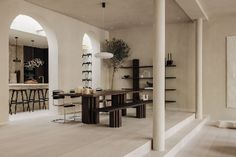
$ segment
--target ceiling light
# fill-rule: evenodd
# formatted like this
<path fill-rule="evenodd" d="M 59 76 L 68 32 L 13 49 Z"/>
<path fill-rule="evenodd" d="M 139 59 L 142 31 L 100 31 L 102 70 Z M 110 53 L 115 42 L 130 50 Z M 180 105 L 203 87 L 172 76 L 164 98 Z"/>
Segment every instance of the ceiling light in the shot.
<path fill-rule="evenodd" d="M 18 53 L 17 48 L 18 50 L 18 44 L 17 43 L 18 37 L 15 37 L 15 49 L 16 57 L 13 61 L 13 62 L 17 62 L 20 63 L 21 61 L 22 60 L 18 59 Z"/>
<path fill-rule="evenodd" d="M 105 59 L 109 59 L 113 57 L 113 54 L 109 52 L 98 52 L 100 53 L 96 53 L 95 56 L 96 58 Z M 102 7 L 102 11 L 103 23 L 103 29 L 105 29 L 105 14 L 106 2 L 104 1 L 101 2 Z"/>

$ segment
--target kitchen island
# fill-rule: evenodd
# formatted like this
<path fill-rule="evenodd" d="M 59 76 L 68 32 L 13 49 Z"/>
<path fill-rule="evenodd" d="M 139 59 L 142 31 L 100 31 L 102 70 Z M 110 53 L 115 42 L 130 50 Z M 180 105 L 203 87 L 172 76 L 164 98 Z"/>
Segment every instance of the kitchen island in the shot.
<path fill-rule="evenodd" d="M 18 83 L 14 84 L 9 84 L 9 90 L 14 89 L 31 89 L 44 88 L 48 88 L 48 84 L 41 83 L 35 84 L 27 84 L 21 83 Z"/>
<path fill-rule="evenodd" d="M 12 108 L 13 106 L 14 110 L 14 113 L 28 111 L 34 111 L 35 107 L 36 103 L 37 104 L 36 109 L 47 109 L 48 95 L 48 84 L 26 84 L 20 83 L 18 84 L 9 84 L 9 113 L 11 114 L 13 113 Z M 20 110 L 17 110 L 18 105 L 20 108 Z M 24 108 L 27 107 L 26 109 Z"/>

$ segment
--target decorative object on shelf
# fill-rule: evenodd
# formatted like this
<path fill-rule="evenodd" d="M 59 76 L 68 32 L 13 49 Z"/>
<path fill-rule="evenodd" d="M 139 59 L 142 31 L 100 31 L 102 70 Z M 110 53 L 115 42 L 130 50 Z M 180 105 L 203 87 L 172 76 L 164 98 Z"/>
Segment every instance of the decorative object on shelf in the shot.
<path fill-rule="evenodd" d="M 147 87 L 153 87 L 153 83 L 147 81 L 146 83 Z"/>
<path fill-rule="evenodd" d="M 16 58 L 12 61 L 16 63 L 20 63 L 21 61 L 18 57 L 18 37 L 15 37 L 15 48 Z"/>
<path fill-rule="evenodd" d="M 140 73 L 140 68 L 153 68 L 153 66 L 151 65 L 145 66 L 139 65 L 139 59 L 133 59 L 133 65 L 129 66 L 124 66 L 121 68 L 126 69 L 132 69 L 132 73 L 131 77 L 127 78 L 133 81 L 132 84 L 133 86 L 130 88 L 121 88 L 124 90 L 142 91 L 142 90 L 145 92 L 149 91 L 152 92 L 153 90 L 153 83 L 149 81 L 147 81 L 145 85 L 144 83 L 143 85 L 140 89 L 141 80 L 147 79 L 150 80 L 154 78 L 152 77 L 153 76 L 149 77 L 144 76 L 142 79 Z M 138 93 L 134 92 L 132 101 L 142 99 L 142 95 L 141 95 Z M 173 80 L 177 78 L 173 76 L 172 76 L 166 76 L 165 79 L 168 80 Z M 166 88 L 165 91 L 168 92 L 176 91 L 176 89 L 174 88 Z M 172 103 L 176 103 L 176 101 L 174 100 L 167 100 L 164 102 L 169 104 Z M 173 67 L 177 67 L 173 63 L 172 61 L 171 65 L 167 65 L 165 66 L 169 68 Z M 172 59 L 172 56 L 168 55 L 170 56 L 168 57 Z M 125 79 L 123 76 L 122 79 Z M 150 96 L 149 99 L 151 99 Z"/>
<path fill-rule="evenodd" d="M 173 64 L 172 55 L 172 53 L 168 53 L 168 57 L 166 63 L 167 66 L 169 66 Z"/>
<path fill-rule="evenodd" d="M 149 95 L 147 94 L 142 94 L 144 95 L 140 95 L 140 99 L 144 101 L 150 100 L 149 99 Z"/>
<path fill-rule="evenodd" d="M 95 54 L 96 59 L 97 58 L 104 59 L 109 59 L 113 57 L 113 54 L 108 51 L 102 51 L 100 52 Z M 101 2 L 102 6 L 102 10 L 103 24 L 103 29 L 105 29 L 105 14 L 106 2 L 104 1 Z"/>
<path fill-rule="evenodd" d="M 130 77 L 130 75 L 124 75 L 124 79 L 125 77 L 126 79 Z"/>
<path fill-rule="evenodd" d="M 119 71 L 118 70 L 121 66 L 124 63 L 125 59 L 129 57 L 130 48 L 126 42 L 120 39 L 113 38 L 113 39 L 109 41 L 107 39 L 104 45 L 105 52 L 106 50 L 114 55 L 113 58 L 106 60 L 106 62 L 112 69 L 112 76 L 111 85 L 111 89 L 113 89 L 114 78 L 115 72 Z"/>

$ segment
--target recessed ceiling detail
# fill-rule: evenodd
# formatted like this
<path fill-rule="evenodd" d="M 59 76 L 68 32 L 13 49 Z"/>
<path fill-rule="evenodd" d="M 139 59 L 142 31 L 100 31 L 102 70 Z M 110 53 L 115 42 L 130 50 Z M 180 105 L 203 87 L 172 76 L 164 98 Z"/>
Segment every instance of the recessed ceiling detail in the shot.
<path fill-rule="evenodd" d="M 153 12 L 153 0 L 107 0 L 106 13 L 105 11 L 106 17 L 105 21 L 107 30 L 127 28 L 129 27 L 147 25 L 152 25 L 153 17 L 154 17 Z M 24 0 L 26 1 L 45 8 L 55 11 L 60 13 L 74 18 L 87 23 L 101 28 L 103 27 L 101 11 L 101 0 Z M 190 22 L 191 20 L 185 13 L 177 4 L 174 0 L 166 0 L 166 19 L 167 23 Z"/>

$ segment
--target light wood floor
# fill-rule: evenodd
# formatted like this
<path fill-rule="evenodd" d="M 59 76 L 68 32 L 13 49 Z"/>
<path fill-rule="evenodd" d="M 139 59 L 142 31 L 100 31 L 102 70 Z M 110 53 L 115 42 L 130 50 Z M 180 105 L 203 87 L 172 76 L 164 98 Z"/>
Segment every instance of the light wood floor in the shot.
<path fill-rule="evenodd" d="M 122 117 L 123 127 L 114 129 L 107 127 L 108 123 L 108 115 L 102 115 L 101 121 L 101 125 L 86 125 L 79 122 L 75 123 L 59 124 L 50 121 L 56 117 L 51 115 L 49 111 L 40 111 L 33 113 L 24 113 L 11 117 L 11 121 L 8 125 L 0 126 L 0 157 L 74 157 L 118 157 L 123 156 L 146 142 L 151 138 L 152 126 L 152 116 L 150 108 L 148 111 L 148 117 L 145 119 L 138 119 L 131 117 L 134 116 L 132 109 L 129 113 L 130 117 Z M 193 113 L 166 111 L 166 129 L 168 129 L 192 114 Z"/>
<path fill-rule="evenodd" d="M 236 129 L 225 129 L 214 127 L 216 126 L 207 125 L 201 130 L 199 134 L 198 134 L 193 138 L 191 142 L 188 143 L 177 155 L 177 157 L 236 157 Z"/>

